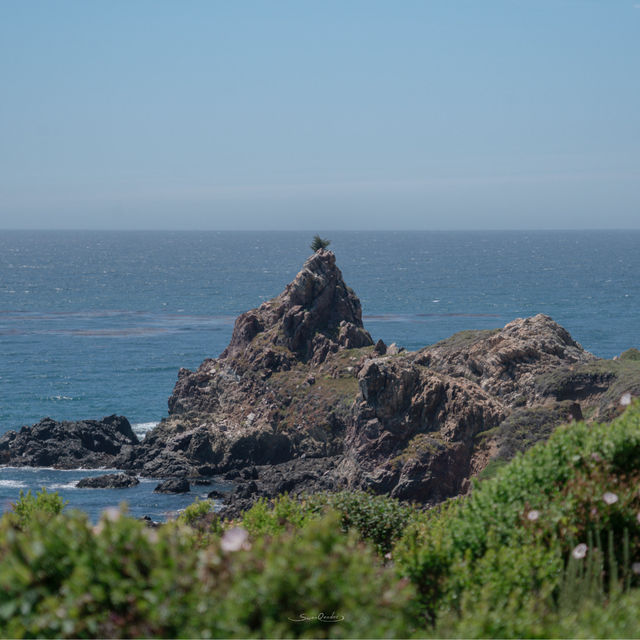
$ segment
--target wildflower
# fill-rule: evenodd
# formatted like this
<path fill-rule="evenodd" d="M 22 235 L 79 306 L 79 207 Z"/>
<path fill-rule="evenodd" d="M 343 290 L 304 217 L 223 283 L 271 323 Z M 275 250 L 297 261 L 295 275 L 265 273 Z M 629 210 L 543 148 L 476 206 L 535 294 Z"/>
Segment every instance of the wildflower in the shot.
<path fill-rule="evenodd" d="M 528 512 L 527 516 L 528 520 L 532 521 L 536 521 L 539 517 L 541 513 L 537 510 L 532 510 Z"/>
<path fill-rule="evenodd" d="M 620 404 L 623 406 L 627 406 L 631 404 L 631 394 L 627 392 L 623 394 L 620 400 Z"/>
<path fill-rule="evenodd" d="M 638 512 L 636 518 L 639 524 L 640 524 L 640 512 Z"/>
<path fill-rule="evenodd" d="M 248 532 L 241 527 L 233 527 L 225 532 L 221 539 L 221 547 L 223 551 L 232 552 L 237 551 L 242 549 L 247 550 L 252 547 L 248 541 Z"/>
<path fill-rule="evenodd" d="M 101 516 L 101 520 L 115 522 L 120 519 L 121 515 L 122 515 L 120 509 L 116 507 L 108 507 L 103 510 Z"/>
<path fill-rule="evenodd" d="M 586 555 L 588 550 L 588 546 L 584 543 L 580 543 L 573 549 L 572 553 L 573 557 L 577 560 L 583 559 Z"/>
<path fill-rule="evenodd" d="M 145 528 L 143 531 L 143 534 L 147 539 L 150 543 L 154 544 L 158 542 L 159 538 L 158 532 L 153 529 L 149 528 Z"/>
<path fill-rule="evenodd" d="M 615 504 L 618 500 L 618 495 L 612 492 L 606 492 L 603 496 L 603 500 L 604 500 L 606 504 L 610 505 Z"/>
<path fill-rule="evenodd" d="M 632 570 L 634 574 L 640 574 L 640 562 L 636 562 L 632 564 Z"/>

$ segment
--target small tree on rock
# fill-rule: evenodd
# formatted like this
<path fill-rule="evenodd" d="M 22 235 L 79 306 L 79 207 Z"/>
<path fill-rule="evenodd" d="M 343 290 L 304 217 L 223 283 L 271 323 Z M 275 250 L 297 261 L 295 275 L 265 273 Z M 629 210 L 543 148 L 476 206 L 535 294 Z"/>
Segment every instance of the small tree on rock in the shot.
<path fill-rule="evenodd" d="M 321 238 L 319 235 L 315 235 L 311 244 L 310 247 L 314 252 L 320 250 L 318 249 L 323 249 L 327 248 L 330 244 L 330 240 Z"/>

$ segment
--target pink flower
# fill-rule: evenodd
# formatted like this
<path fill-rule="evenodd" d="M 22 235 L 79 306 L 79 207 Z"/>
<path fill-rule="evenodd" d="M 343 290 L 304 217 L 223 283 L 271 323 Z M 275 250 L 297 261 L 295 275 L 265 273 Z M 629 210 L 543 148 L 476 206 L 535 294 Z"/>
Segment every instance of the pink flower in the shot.
<path fill-rule="evenodd" d="M 539 517 L 541 513 L 537 510 L 532 510 L 528 512 L 527 516 L 528 520 L 532 521 L 536 521 Z"/>
<path fill-rule="evenodd" d="M 578 560 L 583 559 L 586 555 L 588 550 L 588 546 L 584 543 L 580 543 L 573 549 L 572 554 L 574 558 Z"/>
<path fill-rule="evenodd" d="M 632 570 L 634 574 L 640 574 L 640 562 L 636 562 L 632 564 Z"/>
<path fill-rule="evenodd" d="M 618 500 L 618 495 L 612 492 L 606 492 L 603 496 L 603 500 L 604 500 L 606 504 L 610 505 L 615 504 Z"/>

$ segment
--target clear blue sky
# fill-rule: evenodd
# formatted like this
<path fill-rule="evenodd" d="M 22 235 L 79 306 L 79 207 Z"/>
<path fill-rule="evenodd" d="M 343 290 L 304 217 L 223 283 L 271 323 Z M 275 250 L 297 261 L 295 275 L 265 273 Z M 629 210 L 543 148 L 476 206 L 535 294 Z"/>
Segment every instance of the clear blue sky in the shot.
<path fill-rule="evenodd" d="M 451 229 L 640 228 L 640 0 L 173 0 L 1 0 L 0 11 L 0 228 L 321 229 Z"/>

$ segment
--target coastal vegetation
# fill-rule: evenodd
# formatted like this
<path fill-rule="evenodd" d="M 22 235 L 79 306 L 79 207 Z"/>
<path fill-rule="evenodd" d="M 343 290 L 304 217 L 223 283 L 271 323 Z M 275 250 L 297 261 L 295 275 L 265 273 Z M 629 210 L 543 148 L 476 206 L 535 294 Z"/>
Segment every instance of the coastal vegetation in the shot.
<path fill-rule="evenodd" d="M 310 247 L 314 252 L 322 249 L 326 249 L 330 244 L 330 240 L 322 238 L 322 237 L 316 234 L 313 238 L 312 243 L 311 241 Z"/>
<path fill-rule="evenodd" d="M 637 637 L 637 609 L 640 597 L 640 405 L 636 402 L 611 423 L 574 422 L 557 428 L 551 436 L 499 468 L 490 479 L 476 481 L 470 494 L 425 510 L 385 497 L 359 492 L 342 492 L 261 500 L 235 520 L 220 520 L 209 501 L 195 503 L 175 520 L 154 529 L 126 515 L 126 508 L 106 510 L 96 525 L 80 512 L 63 510 L 64 505 L 56 494 L 22 495 L 0 521 L 0 635 L 7 637 L 616 637 Z"/>

